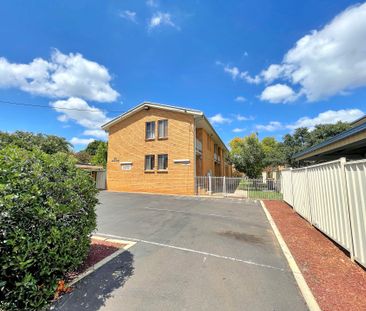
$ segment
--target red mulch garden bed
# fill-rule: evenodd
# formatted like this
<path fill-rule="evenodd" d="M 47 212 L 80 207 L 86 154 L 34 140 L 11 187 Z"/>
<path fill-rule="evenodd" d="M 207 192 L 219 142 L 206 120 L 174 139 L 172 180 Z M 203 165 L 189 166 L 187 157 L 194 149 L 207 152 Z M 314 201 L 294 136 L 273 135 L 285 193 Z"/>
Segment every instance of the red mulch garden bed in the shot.
<path fill-rule="evenodd" d="M 75 271 L 68 274 L 67 277 L 69 282 L 71 281 L 79 275 L 84 272 L 89 268 L 97 263 L 115 252 L 126 245 L 119 243 L 115 243 L 109 242 L 102 240 L 96 239 L 92 239 L 90 248 L 89 253 L 86 259 L 82 265 Z"/>
<path fill-rule="evenodd" d="M 344 311 L 348 310 L 357 311 L 366 311 L 366 271 L 357 264 L 351 261 L 347 254 L 328 238 L 293 211 L 293 209 L 285 203 L 280 201 L 265 201 L 265 205 L 272 216 L 283 238 L 288 246 L 317 301 L 323 311 Z"/>
<path fill-rule="evenodd" d="M 125 244 L 119 243 L 114 243 L 98 239 L 92 239 L 89 252 L 87 257 L 82 265 L 76 270 L 67 274 L 66 277 L 67 280 L 59 280 L 56 291 L 54 297 L 54 301 L 58 299 L 62 295 L 73 290 L 65 284 L 70 282 L 76 278 L 81 274 L 91 267 L 112 254 L 121 248 L 125 246 Z"/>

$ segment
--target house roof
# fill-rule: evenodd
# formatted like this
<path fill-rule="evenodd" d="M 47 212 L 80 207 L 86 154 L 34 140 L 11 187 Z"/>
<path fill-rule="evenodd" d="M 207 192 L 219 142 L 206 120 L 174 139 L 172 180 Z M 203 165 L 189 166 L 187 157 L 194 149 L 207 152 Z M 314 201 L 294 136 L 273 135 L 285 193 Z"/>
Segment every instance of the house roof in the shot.
<path fill-rule="evenodd" d="M 361 133 L 366 132 L 366 121 L 365 123 L 361 122 L 361 124 L 357 126 L 355 126 L 346 131 L 342 132 L 337 135 L 322 142 L 318 144 L 304 150 L 293 155 L 293 159 L 298 159 L 303 158 L 307 155 L 312 154 L 319 150 L 319 155 L 321 152 L 320 148 L 321 149 L 325 147 L 330 146 L 339 142 L 346 139 Z M 358 122 L 363 120 L 366 116 L 365 116 L 351 123 L 351 125 L 354 124 L 358 124 Z M 346 142 L 345 145 L 347 144 Z"/>
<path fill-rule="evenodd" d="M 145 101 L 140 104 L 136 106 L 101 126 L 103 130 L 108 131 L 109 128 L 120 121 L 125 119 L 138 112 L 145 109 L 147 107 L 155 108 L 183 113 L 190 114 L 196 117 L 201 117 L 208 126 L 208 127 L 218 139 L 227 151 L 228 150 L 225 144 L 215 130 L 207 118 L 202 111 L 195 109 L 188 108 L 163 104 Z"/>
<path fill-rule="evenodd" d="M 167 110 L 184 113 L 201 116 L 203 115 L 203 112 L 198 110 L 169 105 L 164 105 L 162 104 L 145 101 L 122 114 L 118 116 L 110 121 L 102 125 L 102 129 L 107 130 L 113 125 L 117 123 L 121 120 L 125 119 L 133 114 L 145 109 L 145 107 L 149 107 L 154 108 Z"/>

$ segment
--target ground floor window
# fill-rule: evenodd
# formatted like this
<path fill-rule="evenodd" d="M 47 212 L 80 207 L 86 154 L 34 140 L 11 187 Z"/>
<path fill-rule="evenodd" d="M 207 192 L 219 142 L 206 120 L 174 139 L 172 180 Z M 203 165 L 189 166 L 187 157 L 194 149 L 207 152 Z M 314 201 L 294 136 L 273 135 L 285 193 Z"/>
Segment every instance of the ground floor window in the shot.
<path fill-rule="evenodd" d="M 146 155 L 145 158 L 145 170 L 153 170 L 154 168 L 155 156 L 153 155 Z"/>
<path fill-rule="evenodd" d="M 166 154 L 161 154 L 159 155 L 158 156 L 158 170 L 167 170 L 168 166 L 168 155 Z"/>

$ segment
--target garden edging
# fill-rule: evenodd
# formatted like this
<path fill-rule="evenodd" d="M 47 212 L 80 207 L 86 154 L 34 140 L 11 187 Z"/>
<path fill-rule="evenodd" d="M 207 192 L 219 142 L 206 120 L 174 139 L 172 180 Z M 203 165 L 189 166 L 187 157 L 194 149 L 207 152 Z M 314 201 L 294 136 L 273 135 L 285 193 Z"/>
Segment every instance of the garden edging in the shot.
<path fill-rule="evenodd" d="M 310 311 L 322 311 L 316 300 L 298 266 L 283 238 L 276 225 L 272 217 L 265 206 L 264 202 L 261 199 L 260 203 L 269 222 L 283 252 L 288 262 L 290 268 L 299 287 L 299 288 Z"/>
<path fill-rule="evenodd" d="M 118 239 L 114 239 L 102 237 L 96 235 L 91 238 L 95 240 L 100 240 L 106 242 L 122 244 L 124 244 L 124 246 L 115 252 L 90 267 L 85 271 L 79 275 L 77 277 L 67 284 L 68 287 L 72 286 L 84 278 L 104 265 L 110 261 L 124 252 L 131 247 L 137 243 L 135 242 Z"/>

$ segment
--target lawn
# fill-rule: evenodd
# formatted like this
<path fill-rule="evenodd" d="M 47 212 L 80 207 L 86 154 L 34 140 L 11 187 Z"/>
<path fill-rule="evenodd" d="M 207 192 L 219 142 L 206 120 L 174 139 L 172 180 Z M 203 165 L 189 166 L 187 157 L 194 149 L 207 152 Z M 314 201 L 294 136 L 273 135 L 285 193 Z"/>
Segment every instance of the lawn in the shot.
<path fill-rule="evenodd" d="M 282 200 L 282 194 L 274 191 L 266 191 L 252 190 L 254 191 L 249 190 L 248 193 L 248 197 L 254 199 L 259 199 L 278 200 Z"/>

